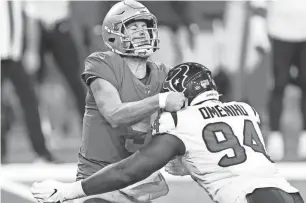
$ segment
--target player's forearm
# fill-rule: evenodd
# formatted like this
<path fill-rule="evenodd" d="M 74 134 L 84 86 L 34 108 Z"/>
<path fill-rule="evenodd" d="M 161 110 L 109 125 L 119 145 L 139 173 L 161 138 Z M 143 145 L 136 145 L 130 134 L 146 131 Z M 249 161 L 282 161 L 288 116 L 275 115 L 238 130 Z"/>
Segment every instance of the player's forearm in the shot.
<path fill-rule="evenodd" d="M 145 118 L 146 118 L 154 113 L 159 110 L 160 107 L 159 102 L 159 95 L 154 95 L 156 96 L 149 97 L 140 101 L 125 103 L 120 104 L 117 108 L 110 112 L 109 117 L 116 126 L 124 125 L 128 125 L 137 123 Z"/>
<path fill-rule="evenodd" d="M 84 192 L 87 196 L 92 195 L 104 193 L 124 188 L 137 182 L 145 178 L 140 174 L 142 173 L 137 173 L 137 169 L 135 172 L 128 172 L 128 170 L 129 166 L 124 166 L 125 164 L 121 162 L 118 163 L 110 165 L 99 171 L 93 175 L 83 180 L 82 181 L 82 187 Z"/>
<path fill-rule="evenodd" d="M 123 160 L 123 161 L 107 166 L 91 176 L 83 180 L 70 183 L 63 183 L 50 180 L 40 184 L 34 183 L 31 190 L 35 198 L 42 200 L 41 193 L 45 194 L 49 192 L 47 192 L 46 188 L 52 189 L 50 193 L 45 198 L 49 199 L 49 201 L 42 201 L 45 202 L 61 202 L 56 199 L 63 201 L 78 199 L 87 196 L 109 192 L 120 189 L 124 188 L 145 178 L 150 175 L 148 171 L 144 173 L 140 171 L 140 167 L 138 164 L 134 164 L 138 167 L 138 171 L 128 160 Z M 51 197 L 56 193 L 58 192 L 60 197 Z M 144 174 L 149 174 L 145 177 Z"/>

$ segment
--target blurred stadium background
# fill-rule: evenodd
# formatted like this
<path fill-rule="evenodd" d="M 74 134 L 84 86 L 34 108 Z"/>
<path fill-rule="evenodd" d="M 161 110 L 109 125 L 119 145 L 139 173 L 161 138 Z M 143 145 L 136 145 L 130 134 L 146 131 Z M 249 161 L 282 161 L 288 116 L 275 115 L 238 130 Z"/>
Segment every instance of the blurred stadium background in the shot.
<path fill-rule="evenodd" d="M 224 90 L 226 101 L 231 99 L 247 101 L 257 109 L 261 115 L 263 131 L 268 133 L 268 123 L 267 102 L 271 85 L 271 80 L 270 54 L 259 54 L 252 45 L 253 36 L 249 35 L 249 21 L 248 2 L 240 1 L 225 2 L 221 1 L 162 2 L 142 1 L 159 20 L 159 31 L 161 43 L 160 49 L 152 58 L 172 66 L 183 61 L 193 61 L 202 63 L 211 69 Z M 54 155 L 61 160 L 63 164 L 52 164 L 41 162 L 32 151 L 26 132 L 22 112 L 19 101 L 10 82 L 2 83 L 2 96 L 4 93 L 12 108 L 11 128 L 8 133 L 7 156 L 1 167 L 1 203 L 26 203 L 35 201 L 30 196 L 29 187 L 31 183 L 48 177 L 64 181 L 74 180 L 78 148 L 80 143 L 81 127 L 81 121 L 78 116 L 74 98 L 63 76 L 58 71 L 52 57 L 46 54 L 45 58 L 47 75 L 44 81 L 37 90 L 40 106 L 43 130 L 49 147 Z M 99 31 L 99 26 L 110 5 L 115 2 L 98 2 L 70 1 L 72 33 L 79 52 L 80 62 L 92 52 L 105 49 Z M 168 196 L 158 199 L 156 203 L 176 202 L 180 203 L 187 202 L 212 202 L 203 190 L 188 178 L 177 178 L 167 175 L 170 186 L 170 192 Z M 286 136 L 296 137 L 301 129 L 301 115 L 298 107 L 301 95 L 300 89 L 293 85 L 287 85 L 284 102 L 285 109 L 282 118 L 282 128 Z M 288 153 L 285 162 L 279 162 L 282 172 L 301 191 L 302 195 L 306 200 L 306 162 L 298 162 L 294 150 L 298 146 L 293 142 L 289 147 L 293 151 Z M 176 5 L 181 4 L 178 9 L 183 9 L 180 15 L 172 10 Z"/>

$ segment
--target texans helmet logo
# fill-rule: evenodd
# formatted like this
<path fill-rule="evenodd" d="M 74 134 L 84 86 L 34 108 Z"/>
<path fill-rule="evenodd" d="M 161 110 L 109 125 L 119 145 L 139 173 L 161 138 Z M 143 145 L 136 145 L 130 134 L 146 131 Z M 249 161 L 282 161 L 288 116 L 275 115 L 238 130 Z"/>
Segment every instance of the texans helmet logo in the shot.
<path fill-rule="evenodd" d="M 184 64 L 184 65 L 178 67 L 173 70 L 169 71 L 173 73 L 168 74 L 168 76 L 164 82 L 163 87 L 165 89 L 167 89 L 171 91 L 179 92 L 183 92 L 187 89 L 186 88 L 184 85 L 185 79 L 187 78 L 187 74 L 189 70 L 189 66 Z"/>

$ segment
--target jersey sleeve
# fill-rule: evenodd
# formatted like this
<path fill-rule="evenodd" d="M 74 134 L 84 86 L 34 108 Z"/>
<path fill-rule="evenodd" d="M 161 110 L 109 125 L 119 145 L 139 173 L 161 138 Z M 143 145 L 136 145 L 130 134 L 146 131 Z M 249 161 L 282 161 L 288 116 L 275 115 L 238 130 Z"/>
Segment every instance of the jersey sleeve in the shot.
<path fill-rule="evenodd" d="M 100 53 L 96 53 L 92 55 L 91 55 L 85 59 L 85 69 L 83 73 L 81 75 L 83 82 L 87 85 L 91 84 L 90 83 L 91 79 L 97 77 L 105 80 L 109 82 L 117 89 L 119 89 L 118 72 L 117 74 L 116 69 L 118 67 L 113 67 L 113 64 L 109 62 L 109 57 L 103 53 L 102 52 Z"/>
<path fill-rule="evenodd" d="M 176 129 L 175 121 L 174 121 L 173 117 L 170 112 L 162 112 L 164 113 L 160 113 L 155 120 L 152 125 L 152 136 L 160 134 L 169 133 Z"/>
<path fill-rule="evenodd" d="M 187 126 L 181 124 L 184 123 L 183 119 L 180 117 L 182 121 L 180 124 L 178 118 L 180 114 L 178 113 L 180 112 L 164 112 L 160 114 L 159 115 L 153 123 L 152 126 L 152 136 L 155 136 L 161 134 L 170 134 L 176 137 L 181 140 L 184 144 L 187 152 L 191 147 L 190 139 L 188 137 L 190 136 L 183 132 L 186 127 Z"/>

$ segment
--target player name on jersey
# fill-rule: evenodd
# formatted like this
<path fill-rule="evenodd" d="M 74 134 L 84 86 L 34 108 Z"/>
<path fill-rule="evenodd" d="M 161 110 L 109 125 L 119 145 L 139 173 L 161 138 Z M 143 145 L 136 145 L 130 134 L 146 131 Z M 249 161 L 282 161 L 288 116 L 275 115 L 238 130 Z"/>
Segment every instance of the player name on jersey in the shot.
<path fill-rule="evenodd" d="M 242 105 L 236 104 L 231 104 L 233 105 L 221 106 L 217 105 L 209 107 L 208 106 L 206 107 L 199 108 L 200 111 L 204 119 L 206 119 L 213 118 L 217 116 L 218 117 L 237 116 L 248 116 L 248 114 L 247 112 Z"/>

